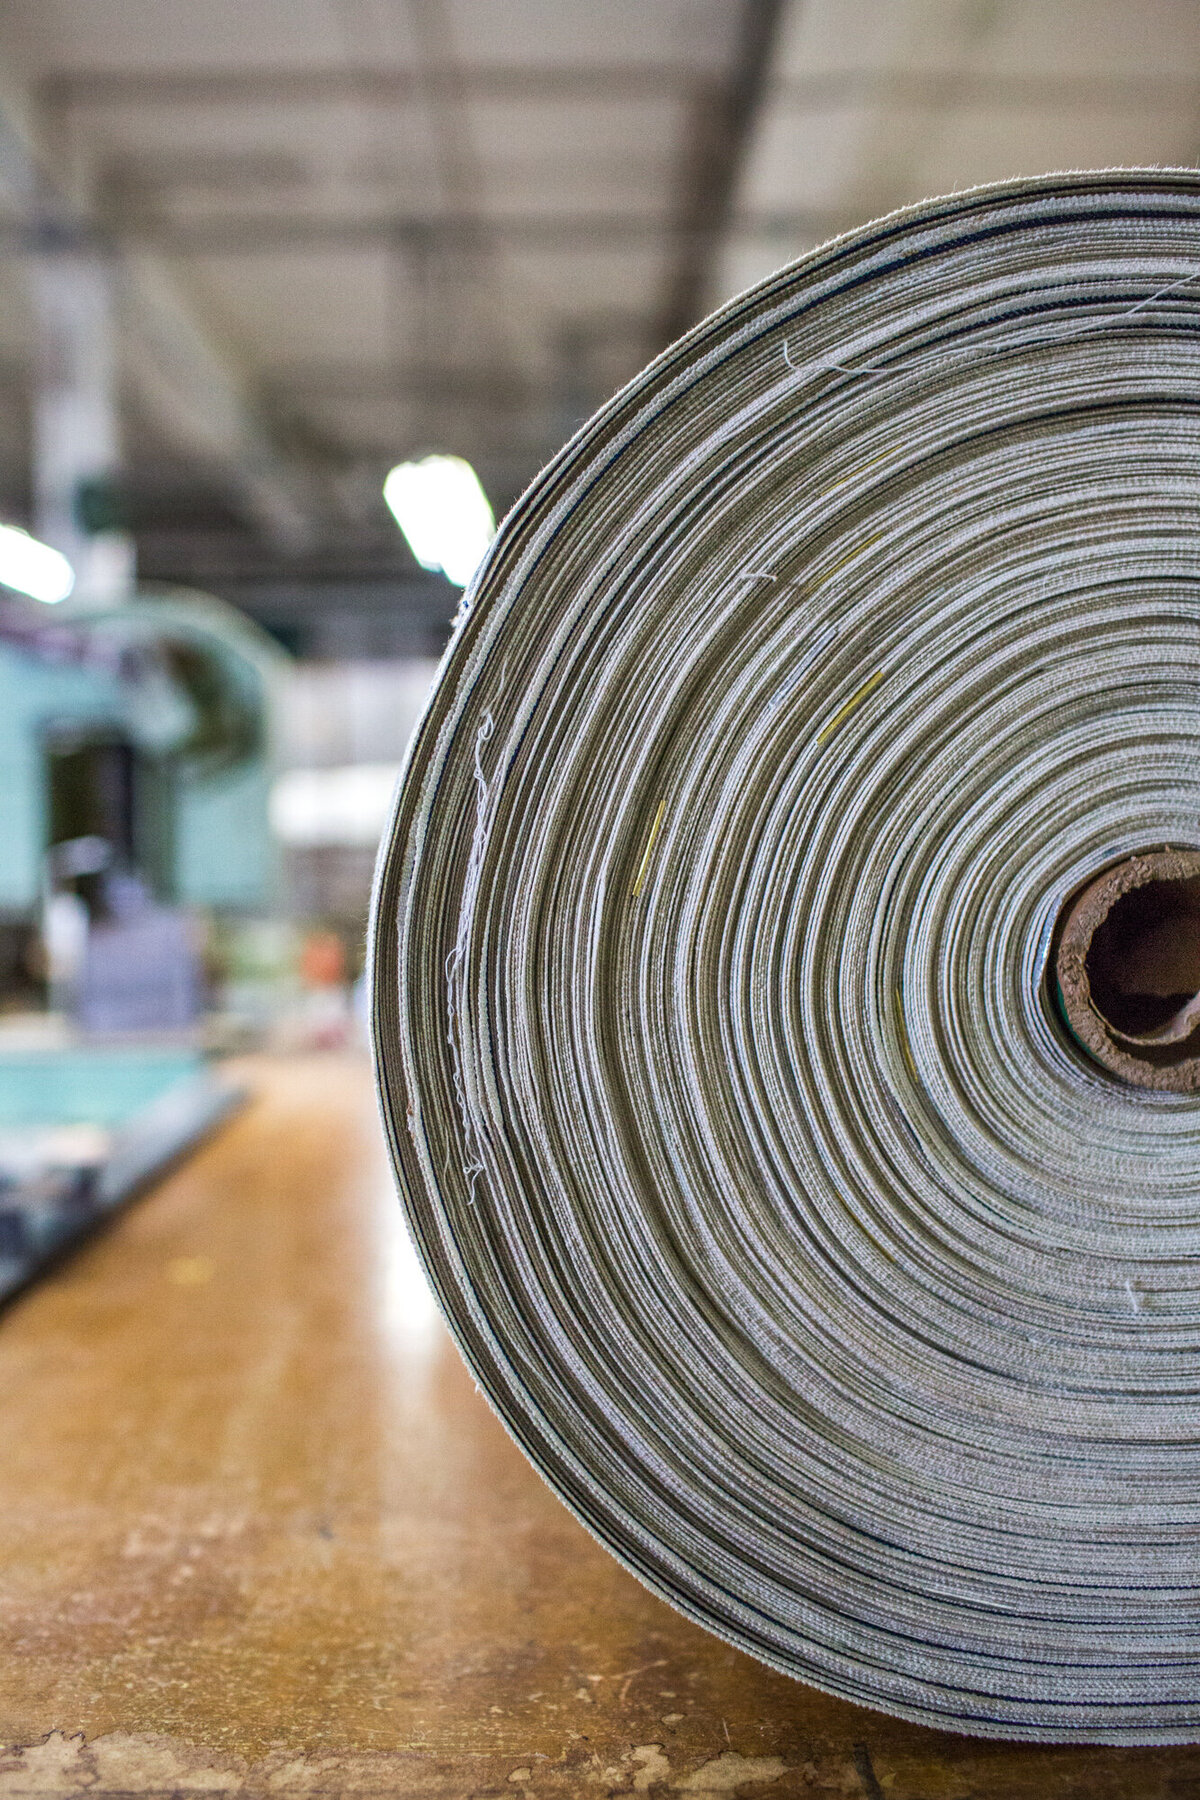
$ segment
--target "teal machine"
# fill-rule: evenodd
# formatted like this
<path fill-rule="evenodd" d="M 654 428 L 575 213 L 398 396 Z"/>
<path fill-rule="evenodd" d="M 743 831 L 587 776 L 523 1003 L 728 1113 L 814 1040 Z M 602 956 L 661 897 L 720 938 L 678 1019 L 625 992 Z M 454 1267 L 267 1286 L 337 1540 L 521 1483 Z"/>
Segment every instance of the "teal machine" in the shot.
<path fill-rule="evenodd" d="M 205 595 L 171 591 L 96 610 L 14 613 L 10 629 L 0 628 L 0 916 L 12 937 L 39 928 L 56 883 L 72 872 L 85 891 L 89 871 L 136 885 L 162 920 L 193 910 L 234 918 L 268 914 L 276 901 L 276 868 L 268 819 L 275 696 L 287 666 L 287 655 L 242 615 Z M 94 1042 L 76 1033 L 59 1043 L 0 1038 L 0 1301 L 143 1185 L 229 1111 L 241 1096 L 212 1070 L 194 1041 Z"/>
<path fill-rule="evenodd" d="M 128 604 L 55 617 L 43 633 L 0 643 L 0 912 L 8 920 L 33 919 L 43 900 L 47 853 L 55 843 L 98 837 L 166 903 L 235 912 L 267 911 L 274 899 L 275 871 L 267 814 L 272 762 L 272 698 L 288 659 L 273 641 L 235 610 L 198 593 L 147 594 Z"/>

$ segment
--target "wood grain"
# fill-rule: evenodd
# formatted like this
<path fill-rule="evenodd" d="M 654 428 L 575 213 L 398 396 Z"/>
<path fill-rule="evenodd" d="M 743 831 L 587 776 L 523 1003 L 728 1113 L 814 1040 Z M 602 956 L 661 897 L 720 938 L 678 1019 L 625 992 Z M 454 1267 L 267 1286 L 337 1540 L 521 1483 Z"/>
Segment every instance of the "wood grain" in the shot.
<path fill-rule="evenodd" d="M 991 1744 L 904 1725 L 825 1697 L 766 1670 L 670 1612 L 599 1549 L 533 1474 L 490 1414 L 431 1311 L 398 1221 L 365 1064 L 350 1057 L 248 1063 L 255 1101 L 189 1163 L 0 1320 L 0 1742 L 0 1796 L 236 1794 L 483 1796 L 707 1793 L 907 1800 L 1126 1796 L 1162 1800 L 1200 1793 L 1200 1749 L 1108 1750 Z"/>

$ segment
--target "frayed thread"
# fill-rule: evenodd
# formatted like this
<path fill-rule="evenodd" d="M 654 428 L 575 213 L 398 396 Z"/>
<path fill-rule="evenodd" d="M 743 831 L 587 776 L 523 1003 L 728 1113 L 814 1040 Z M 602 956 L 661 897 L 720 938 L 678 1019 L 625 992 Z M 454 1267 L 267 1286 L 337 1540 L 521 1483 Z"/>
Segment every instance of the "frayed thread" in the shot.
<path fill-rule="evenodd" d="M 466 968 L 472 918 L 481 879 L 483 861 L 500 783 L 494 776 L 490 784 L 483 766 L 483 750 L 495 731 L 493 712 L 486 711 L 476 732 L 473 753 L 473 774 L 476 792 L 475 820 L 462 891 L 455 940 L 443 964 L 447 995 L 447 1020 L 453 1094 L 470 1154 L 461 1169 L 468 1181 L 468 1205 L 474 1205 L 477 1180 L 486 1173 L 480 1137 L 468 1102 L 460 1042 L 460 1025 L 466 1014 Z"/>
<path fill-rule="evenodd" d="M 1200 280 L 1200 268 L 1169 283 L 1125 309 L 1081 325 L 1068 326 L 1060 331 L 1024 337 L 1014 336 L 1001 343 L 985 347 L 969 344 L 931 350 L 934 360 L 957 358 L 981 361 L 1018 350 L 1073 342 L 1088 335 L 1116 326 L 1178 290 Z M 786 337 L 782 347 L 784 360 L 789 370 L 799 376 L 813 376 L 825 373 L 839 373 L 854 377 L 864 376 L 883 377 L 902 374 L 930 357 L 931 349 L 919 350 L 892 363 L 851 365 L 831 360 L 806 366 L 793 361 Z"/>

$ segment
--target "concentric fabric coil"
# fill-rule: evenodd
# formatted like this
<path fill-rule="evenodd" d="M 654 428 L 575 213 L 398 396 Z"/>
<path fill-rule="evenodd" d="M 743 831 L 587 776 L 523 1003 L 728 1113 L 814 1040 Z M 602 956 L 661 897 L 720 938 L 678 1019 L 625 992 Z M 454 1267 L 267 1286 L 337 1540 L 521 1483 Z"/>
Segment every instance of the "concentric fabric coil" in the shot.
<path fill-rule="evenodd" d="M 580 1520 L 654 1591 L 733 1644 L 822 1689 L 929 1724 L 1010 1738 L 1162 1743 L 1200 1737 L 1200 1098 L 1125 1085 L 1094 1063 L 1065 1028 L 1046 972 L 1054 925 L 1069 897 L 1108 863 L 1151 846 L 1200 847 L 1200 175 L 1121 170 L 1012 183 L 927 203 L 832 242 L 728 305 L 666 352 L 580 431 L 513 510 L 475 582 L 411 750 L 377 880 L 373 933 L 376 1052 L 384 1115 L 414 1234 L 462 1352 L 512 1435 Z"/>

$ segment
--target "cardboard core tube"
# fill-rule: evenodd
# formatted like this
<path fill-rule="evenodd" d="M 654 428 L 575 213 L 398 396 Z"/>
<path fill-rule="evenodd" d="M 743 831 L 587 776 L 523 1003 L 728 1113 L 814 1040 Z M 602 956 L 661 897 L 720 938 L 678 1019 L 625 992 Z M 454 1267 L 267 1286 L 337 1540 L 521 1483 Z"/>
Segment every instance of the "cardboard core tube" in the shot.
<path fill-rule="evenodd" d="M 1200 1092 L 1200 851 L 1170 848 L 1135 854 L 1106 869 L 1065 904 L 1057 930 L 1054 966 L 1065 1019 L 1074 1037 L 1106 1070 L 1135 1085 L 1174 1092 Z"/>

